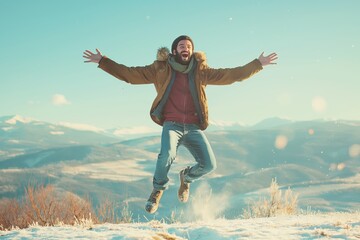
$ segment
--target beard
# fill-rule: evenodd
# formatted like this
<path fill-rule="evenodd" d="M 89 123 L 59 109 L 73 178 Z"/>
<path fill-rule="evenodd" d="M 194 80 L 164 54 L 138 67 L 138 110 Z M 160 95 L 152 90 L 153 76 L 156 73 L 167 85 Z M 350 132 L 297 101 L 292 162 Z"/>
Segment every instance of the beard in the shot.
<path fill-rule="evenodd" d="M 191 59 L 192 55 L 191 56 L 188 52 L 187 57 L 182 55 L 186 54 L 184 55 L 186 55 L 187 52 L 183 52 L 179 53 L 180 52 L 176 51 L 175 60 L 179 63 L 183 65 L 188 65 Z"/>

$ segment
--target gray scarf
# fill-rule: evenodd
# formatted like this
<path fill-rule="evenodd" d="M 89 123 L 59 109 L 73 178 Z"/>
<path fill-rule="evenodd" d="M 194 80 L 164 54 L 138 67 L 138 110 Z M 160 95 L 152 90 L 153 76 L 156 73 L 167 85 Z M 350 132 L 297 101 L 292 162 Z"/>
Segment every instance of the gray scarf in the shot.
<path fill-rule="evenodd" d="M 191 59 L 188 65 L 184 65 L 179 63 L 176 61 L 174 56 L 173 55 L 170 55 L 169 59 L 168 57 L 168 62 L 174 70 L 179 72 L 184 73 L 186 74 L 190 72 L 194 64 L 194 57 L 191 57 Z"/>

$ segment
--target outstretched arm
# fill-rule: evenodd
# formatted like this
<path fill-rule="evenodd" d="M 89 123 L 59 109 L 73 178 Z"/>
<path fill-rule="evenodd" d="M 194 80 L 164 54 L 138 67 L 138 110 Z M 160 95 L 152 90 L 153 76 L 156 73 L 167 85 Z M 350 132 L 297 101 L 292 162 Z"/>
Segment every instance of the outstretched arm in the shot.
<path fill-rule="evenodd" d="M 156 74 L 153 65 L 150 65 L 142 67 L 128 67 L 122 64 L 119 64 L 103 55 L 101 53 L 97 48 L 96 50 L 96 54 L 86 49 L 83 53 L 83 58 L 88 59 L 83 62 L 87 63 L 91 62 L 99 64 L 98 67 L 117 78 L 126 82 L 133 84 L 149 84 L 154 82 L 156 78 Z"/>
<path fill-rule="evenodd" d="M 208 68 L 206 71 L 206 79 L 204 82 L 205 84 L 222 85 L 231 84 L 237 81 L 241 81 L 246 79 L 250 77 L 254 74 L 261 70 L 265 66 L 271 64 L 277 64 L 274 61 L 278 59 L 277 54 L 272 52 L 269 56 L 264 56 L 264 51 L 259 57 L 259 58 L 254 60 L 246 65 L 234 68 L 226 69 L 214 69 Z"/>
<path fill-rule="evenodd" d="M 274 61 L 278 59 L 277 54 L 275 53 L 271 53 L 270 55 L 266 56 L 264 56 L 264 52 L 263 51 L 261 55 L 260 55 L 258 59 L 262 65 L 263 66 L 265 66 L 271 64 L 277 64 Z"/>
<path fill-rule="evenodd" d="M 99 50 L 97 48 L 96 50 L 96 54 L 88 50 L 87 49 L 84 53 L 83 51 L 83 57 L 87 59 L 89 59 L 83 62 L 87 63 L 91 62 L 98 63 L 99 63 L 103 56 Z"/>

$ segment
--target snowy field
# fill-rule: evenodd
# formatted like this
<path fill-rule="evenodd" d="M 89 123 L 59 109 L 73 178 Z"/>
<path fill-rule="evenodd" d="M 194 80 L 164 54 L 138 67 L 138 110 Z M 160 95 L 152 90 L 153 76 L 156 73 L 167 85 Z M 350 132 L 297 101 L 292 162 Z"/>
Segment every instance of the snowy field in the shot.
<path fill-rule="evenodd" d="M 0 231 L 0 239 L 109 239 L 152 239 L 157 240 L 170 239 L 209 240 L 232 239 L 282 239 L 286 240 L 297 239 L 360 239 L 360 212 L 352 213 L 339 213 L 317 214 L 271 217 L 273 218 L 241 219 L 232 220 L 220 219 L 209 221 L 167 224 L 157 221 L 151 221 L 147 223 L 115 224 L 108 224 L 94 225 L 90 222 L 83 221 L 76 226 L 65 226 L 47 227 L 33 226 L 27 229 L 14 229 L 11 231 Z"/>

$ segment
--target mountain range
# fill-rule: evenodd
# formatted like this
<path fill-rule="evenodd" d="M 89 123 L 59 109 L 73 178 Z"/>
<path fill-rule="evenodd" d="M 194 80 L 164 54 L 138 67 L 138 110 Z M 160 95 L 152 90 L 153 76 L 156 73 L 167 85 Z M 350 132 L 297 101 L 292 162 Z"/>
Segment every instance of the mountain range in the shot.
<path fill-rule="evenodd" d="M 239 217 L 249 204 L 268 194 L 267 190 L 272 180 L 276 178 L 283 191 L 289 188 L 299 194 L 299 205 L 301 209 L 312 209 L 316 211 L 350 211 L 359 209 L 360 193 L 360 121 L 338 121 L 330 120 L 294 121 L 272 118 L 265 120 L 254 126 L 233 125 L 229 126 L 214 126 L 205 131 L 217 157 L 218 168 L 214 172 L 191 185 L 192 195 L 188 204 L 179 203 L 177 199 L 178 173 L 181 169 L 194 163 L 193 158 L 185 148 L 179 147 L 178 156 L 169 173 L 170 187 L 165 193 L 155 217 L 167 218 L 174 212 L 187 214 L 196 211 L 200 199 L 206 199 L 207 204 L 219 210 L 218 213 L 228 218 Z M 70 191 L 82 196 L 89 196 L 95 205 L 105 198 L 112 199 L 120 204 L 127 204 L 134 215 L 148 219 L 153 218 L 142 209 L 152 187 L 151 182 L 160 146 L 160 134 L 146 135 L 130 139 L 125 137 L 121 138 L 109 132 L 96 130 L 80 130 L 57 124 L 48 123 L 18 116 L 0 116 L 0 197 L 20 198 L 24 193 L 24 187 L 31 183 L 52 184 L 61 191 Z"/>

